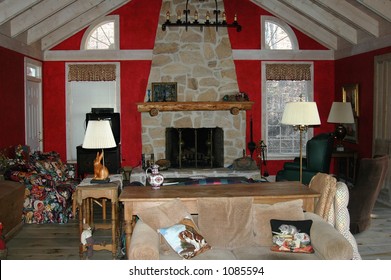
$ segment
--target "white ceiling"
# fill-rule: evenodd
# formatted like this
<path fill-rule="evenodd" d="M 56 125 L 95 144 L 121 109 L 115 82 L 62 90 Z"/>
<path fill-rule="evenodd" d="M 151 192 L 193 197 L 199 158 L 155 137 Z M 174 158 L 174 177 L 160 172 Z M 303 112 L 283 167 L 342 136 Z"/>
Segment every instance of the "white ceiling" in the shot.
<path fill-rule="evenodd" d="M 331 50 L 338 52 L 349 51 L 361 48 L 374 49 L 391 45 L 391 0 L 250 0 L 255 4 L 270 12 L 317 41 Z M 0 44 L 17 48 L 29 48 L 42 53 L 89 25 L 95 20 L 108 14 L 131 0 L 0 0 Z"/>

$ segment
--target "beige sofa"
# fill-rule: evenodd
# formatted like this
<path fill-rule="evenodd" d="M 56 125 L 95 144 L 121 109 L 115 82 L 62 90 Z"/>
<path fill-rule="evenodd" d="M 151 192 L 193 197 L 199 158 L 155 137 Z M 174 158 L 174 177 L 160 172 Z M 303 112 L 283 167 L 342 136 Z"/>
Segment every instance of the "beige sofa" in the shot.
<path fill-rule="evenodd" d="M 198 200 L 198 214 L 192 216 L 200 234 L 212 248 L 197 255 L 191 259 L 208 260 L 231 260 L 235 259 L 252 260 L 312 260 L 323 259 L 344 260 L 353 259 L 353 248 L 350 242 L 332 225 L 319 216 L 313 213 L 304 213 L 302 209 L 302 200 L 297 200 L 277 203 L 272 205 L 252 204 L 252 198 L 223 198 L 206 198 Z M 174 200 L 161 205 L 147 209 L 141 213 L 135 226 L 127 254 L 129 259 L 156 259 L 169 260 L 182 259 L 182 257 L 169 246 L 164 238 L 159 234 L 157 230 L 179 223 L 188 213 L 178 198 Z M 270 223 L 270 219 L 291 220 L 313 220 L 310 232 L 311 244 L 315 252 L 310 254 L 304 253 L 280 252 L 271 251 L 272 241 L 272 235 Z"/>

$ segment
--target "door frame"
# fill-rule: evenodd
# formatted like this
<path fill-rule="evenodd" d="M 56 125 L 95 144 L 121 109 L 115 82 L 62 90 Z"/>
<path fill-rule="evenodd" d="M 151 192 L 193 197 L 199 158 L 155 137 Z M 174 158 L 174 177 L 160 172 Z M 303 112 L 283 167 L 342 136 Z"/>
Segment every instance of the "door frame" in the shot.
<path fill-rule="evenodd" d="M 28 145 L 28 132 L 27 109 L 27 85 L 28 81 L 36 82 L 39 83 L 39 99 L 37 111 L 38 111 L 38 125 L 41 137 L 38 141 L 39 143 L 39 150 L 42 151 L 44 142 L 43 133 L 43 104 L 42 99 L 43 101 L 42 78 L 42 62 L 37 60 L 32 59 L 26 56 L 24 59 L 24 111 L 25 117 L 24 115 L 25 131 L 25 144 Z M 27 70 L 28 65 L 34 66 L 39 72 L 34 76 L 28 75 Z"/>

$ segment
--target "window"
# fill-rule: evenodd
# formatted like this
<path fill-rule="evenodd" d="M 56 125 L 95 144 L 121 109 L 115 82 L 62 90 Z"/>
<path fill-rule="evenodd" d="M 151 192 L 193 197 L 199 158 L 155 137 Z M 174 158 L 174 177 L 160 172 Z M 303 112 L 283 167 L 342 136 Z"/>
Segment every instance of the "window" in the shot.
<path fill-rule="evenodd" d="M 33 63 L 27 63 L 26 68 L 26 75 L 29 77 L 40 79 L 41 77 L 41 66 L 34 65 Z"/>
<path fill-rule="evenodd" d="M 309 101 L 313 101 L 313 75 L 312 73 L 313 65 L 308 63 L 272 63 L 266 62 L 262 64 L 263 95 L 262 98 L 262 110 L 263 114 L 262 119 L 263 135 L 267 148 L 268 158 L 291 158 L 299 155 L 300 145 L 300 136 L 299 132 L 294 130 L 292 126 L 283 125 L 280 123 L 285 106 L 287 102 L 301 101 L 299 100 Z M 310 127 L 307 132 L 303 134 L 303 151 L 305 151 L 305 143 L 311 138 L 313 133 Z"/>
<path fill-rule="evenodd" d="M 118 16 L 108 16 L 110 17 L 105 17 L 105 19 L 91 25 L 89 29 L 86 31 L 82 41 L 82 49 L 89 50 L 102 50 L 115 49 L 119 49 L 118 30 Z"/>
<path fill-rule="evenodd" d="M 292 29 L 284 22 L 277 18 L 270 16 L 262 16 L 262 24 L 263 36 L 261 36 L 262 40 L 262 49 L 277 50 L 289 50 L 298 49 L 298 43 L 295 35 Z"/>

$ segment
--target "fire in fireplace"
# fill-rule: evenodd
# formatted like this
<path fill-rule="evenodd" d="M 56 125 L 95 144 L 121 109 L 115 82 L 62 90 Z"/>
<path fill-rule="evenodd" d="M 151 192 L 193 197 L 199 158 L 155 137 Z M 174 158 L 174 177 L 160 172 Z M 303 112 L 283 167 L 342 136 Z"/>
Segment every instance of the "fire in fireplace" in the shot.
<path fill-rule="evenodd" d="M 224 166 L 224 133 L 222 128 L 215 127 L 217 128 L 166 128 L 166 159 L 170 160 L 171 164 L 171 167 L 178 168 L 215 168 Z"/>

